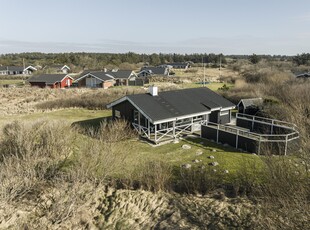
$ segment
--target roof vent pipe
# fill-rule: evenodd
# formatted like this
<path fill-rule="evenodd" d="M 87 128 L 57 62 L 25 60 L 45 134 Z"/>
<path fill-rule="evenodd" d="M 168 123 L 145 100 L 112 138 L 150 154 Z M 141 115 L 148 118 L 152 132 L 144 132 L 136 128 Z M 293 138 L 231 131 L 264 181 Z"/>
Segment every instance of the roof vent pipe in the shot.
<path fill-rule="evenodd" d="M 153 96 L 158 96 L 158 87 L 156 86 L 150 86 L 149 89 L 149 93 Z"/>

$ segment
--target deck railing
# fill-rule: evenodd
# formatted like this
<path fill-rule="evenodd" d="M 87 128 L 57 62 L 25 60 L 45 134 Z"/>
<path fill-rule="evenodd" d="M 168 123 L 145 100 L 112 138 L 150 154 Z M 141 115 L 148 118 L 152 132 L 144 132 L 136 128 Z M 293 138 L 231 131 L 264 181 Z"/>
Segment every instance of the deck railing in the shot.
<path fill-rule="evenodd" d="M 295 125 L 287 122 L 282 122 L 282 124 L 286 124 L 286 126 L 281 125 L 282 129 L 286 127 L 288 131 L 291 131 L 289 133 L 285 134 L 262 134 L 250 131 L 249 129 L 244 128 L 236 126 L 226 125 L 224 125 L 216 123 L 205 121 L 203 125 L 213 129 L 217 130 L 216 142 L 218 143 L 219 141 L 219 131 L 222 131 L 228 133 L 234 134 L 236 139 L 235 140 L 235 148 L 238 148 L 238 142 L 239 138 L 237 137 L 241 136 L 258 142 L 258 152 L 260 152 L 260 146 L 262 142 L 285 143 L 285 150 L 284 155 L 288 154 L 287 153 L 287 146 L 288 142 L 289 142 L 298 138 L 299 138 L 299 132 L 295 129 L 296 127 Z M 274 120 L 270 119 L 268 124 L 273 125 L 274 125 Z M 255 117 L 256 121 L 260 117 Z M 263 122 L 266 123 L 268 122 Z"/>

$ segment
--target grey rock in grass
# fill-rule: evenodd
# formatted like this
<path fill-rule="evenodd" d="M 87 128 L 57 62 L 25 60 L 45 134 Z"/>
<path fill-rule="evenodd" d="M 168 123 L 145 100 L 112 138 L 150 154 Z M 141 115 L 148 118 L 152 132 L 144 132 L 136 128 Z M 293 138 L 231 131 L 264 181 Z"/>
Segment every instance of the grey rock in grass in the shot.
<path fill-rule="evenodd" d="M 191 162 L 196 163 L 198 163 L 202 161 L 202 160 L 195 159 Z"/>
<path fill-rule="evenodd" d="M 211 155 L 212 156 L 207 157 L 210 159 L 214 159 L 215 157 Z"/>
<path fill-rule="evenodd" d="M 217 152 L 217 150 L 216 149 L 212 149 L 212 152 Z"/>
<path fill-rule="evenodd" d="M 211 171 L 216 172 L 217 172 L 217 169 L 214 169 Z"/>
<path fill-rule="evenodd" d="M 230 172 L 227 170 L 222 171 L 226 174 L 228 174 Z"/>
<path fill-rule="evenodd" d="M 180 167 L 188 169 L 191 168 L 191 164 L 184 164 Z"/>
<path fill-rule="evenodd" d="M 209 164 L 209 165 L 214 166 L 218 166 L 220 164 L 217 162 L 212 162 L 210 163 Z"/>
<path fill-rule="evenodd" d="M 202 150 L 197 150 L 196 153 L 197 157 L 198 156 L 203 154 Z"/>
<path fill-rule="evenodd" d="M 179 143 L 179 140 L 178 139 L 174 139 L 173 143 L 175 144 Z"/>
<path fill-rule="evenodd" d="M 181 146 L 183 147 L 181 148 L 186 149 L 191 149 L 191 146 L 186 144 L 185 144 Z"/>

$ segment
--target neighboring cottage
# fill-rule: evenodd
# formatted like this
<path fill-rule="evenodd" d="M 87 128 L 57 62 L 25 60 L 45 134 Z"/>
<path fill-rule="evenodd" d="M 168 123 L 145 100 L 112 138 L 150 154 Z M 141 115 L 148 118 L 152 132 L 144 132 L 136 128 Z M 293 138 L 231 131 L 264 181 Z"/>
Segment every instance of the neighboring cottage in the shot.
<path fill-rule="evenodd" d="M 37 70 L 35 67 L 31 66 L 29 66 L 25 68 L 21 66 L 0 66 L 0 75 L 31 75 L 34 71 L 38 71 Z"/>
<path fill-rule="evenodd" d="M 310 72 L 303 72 L 305 73 L 300 73 L 295 75 L 297 79 L 298 78 L 309 78 L 310 76 Z"/>
<path fill-rule="evenodd" d="M 115 85 L 118 86 L 139 85 L 144 84 L 140 82 L 137 78 L 137 76 L 134 71 L 128 70 L 120 70 L 116 71 L 85 71 L 80 75 L 82 76 L 74 81 L 78 84 L 78 87 L 99 88 L 104 88 L 106 89 L 110 87 Z"/>
<path fill-rule="evenodd" d="M 231 118 L 231 110 L 236 107 L 234 104 L 211 90 L 207 88 L 198 88 L 158 92 L 157 87 L 150 87 L 150 93 L 130 95 L 121 98 L 107 105 L 107 108 L 112 108 L 112 115 L 114 119 L 122 118 L 128 121 L 139 133 L 143 137 L 155 143 L 176 138 L 181 135 L 185 134 L 189 134 L 200 130 L 202 124 L 208 121 L 224 124 L 230 122 Z"/>
<path fill-rule="evenodd" d="M 178 69 L 185 69 L 185 70 L 191 67 L 189 63 L 190 62 L 175 62 L 173 63 L 169 63 L 158 66 L 160 67 L 164 67 Z"/>
<path fill-rule="evenodd" d="M 115 80 L 114 77 L 107 72 L 101 71 L 94 71 L 88 72 L 90 71 L 84 71 L 79 78 L 74 81 L 74 82 L 78 84 L 78 87 L 97 88 L 102 88 L 106 89 L 114 85 L 115 84 Z"/>
<path fill-rule="evenodd" d="M 120 86 L 124 85 L 127 86 L 128 86 L 130 81 L 135 81 L 137 77 L 136 73 L 134 71 L 128 70 L 120 70 L 116 71 L 109 71 L 105 73 L 111 76 L 115 79 L 115 85 Z"/>
<path fill-rule="evenodd" d="M 150 76 L 159 75 L 169 76 L 170 71 L 169 68 L 165 67 L 142 67 L 139 73 L 138 72 L 138 77 L 146 77 Z"/>
<path fill-rule="evenodd" d="M 61 73 L 68 74 L 71 70 L 69 66 L 65 65 L 53 65 L 49 67 L 46 68 L 50 70 L 50 72 L 57 73 Z"/>
<path fill-rule="evenodd" d="M 42 88 L 48 87 L 53 88 L 66 88 L 71 86 L 72 84 L 73 78 L 66 74 L 41 74 L 43 75 L 34 76 L 29 79 L 28 80 L 31 86 L 34 86 Z"/>
<path fill-rule="evenodd" d="M 251 115 L 256 115 L 256 114 L 261 108 L 264 102 L 262 98 L 251 98 L 249 99 L 241 99 L 239 103 L 237 105 L 238 111 L 239 113 L 243 113 Z"/>

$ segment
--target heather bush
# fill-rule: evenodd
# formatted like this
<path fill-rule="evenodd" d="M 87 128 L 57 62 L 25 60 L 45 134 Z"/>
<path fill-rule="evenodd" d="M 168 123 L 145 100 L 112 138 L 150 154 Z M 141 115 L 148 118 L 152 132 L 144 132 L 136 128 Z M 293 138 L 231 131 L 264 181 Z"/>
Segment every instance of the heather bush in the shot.
<path fill-rule="evenodd" d="M 168 163 L 166 163 L 162 161 L 146 161 L 146 162 L 136 169 L 131 180 L 133 180 L 137 181 L 138 185 L 138 187 L 151 191 L 170 191 L 171 189 L 173 175 L 172 166 Z"/>
<path fill-rule="evenodd" d="M 44 121 L 40 121 L 33 124 L 27 124 L 19 122 L 15 122 L 11 124 L 6 125 L 3 130 L 3 135 L 0 144 L 0 180 L 1 182 L 0 197 L 5 200 L 18 200 L 30 195 L 34 195 L 40 192 L 41 187 L 53 179 L 62 177 L 63 173 L 61 169 L 63 164 L 66 162 L 73 149 L 74 133 L 70 131 L 69 126 L 63 123 L 57 123 Z"/>

